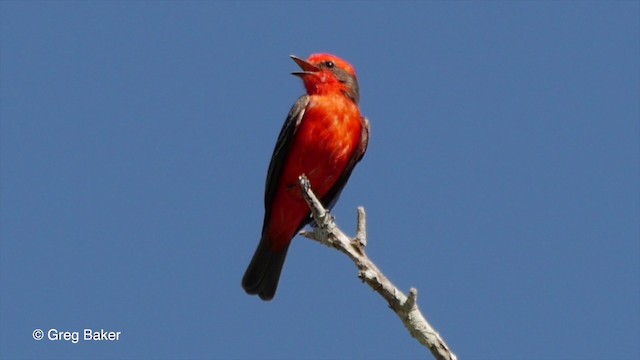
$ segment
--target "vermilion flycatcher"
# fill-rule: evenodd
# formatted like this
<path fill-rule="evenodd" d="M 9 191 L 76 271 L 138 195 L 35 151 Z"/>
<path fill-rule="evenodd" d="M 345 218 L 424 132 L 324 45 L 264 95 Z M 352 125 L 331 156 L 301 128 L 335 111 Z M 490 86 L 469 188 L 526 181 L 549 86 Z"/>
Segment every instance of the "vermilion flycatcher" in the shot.
<path fill-rule="evenodd" d="M 356 164 L 363 156 L 367 148 L 369 132 L 369 123 L 361 114 L 358 107 L 359 89 L 354 68 L 344 60 L 328 54 L 315 54 L 304 60 L 291 56 L 302 71 L 291 73 L 303 80 L 307 94 L 299 98 L 289 112 L 274 149 L 267 175 L 265 195 L 265 212 L 261 240 L 242 280 L 242 285 L 247 294 L 257 294 L 262 300 L 269 300 L 274 297 L 288 248 L 294 236 L 311 220 L 309 208 L 302 197 L 298 177 L 304 173 L 309 180 L 313 191 L 326 207 L 333 206 Z"/>

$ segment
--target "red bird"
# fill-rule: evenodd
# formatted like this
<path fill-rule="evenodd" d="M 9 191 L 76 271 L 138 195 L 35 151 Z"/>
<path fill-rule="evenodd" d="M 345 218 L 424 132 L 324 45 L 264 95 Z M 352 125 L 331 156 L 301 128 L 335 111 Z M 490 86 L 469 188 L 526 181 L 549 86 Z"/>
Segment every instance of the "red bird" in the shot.
<path fill-rule="evenodd" d="M 367 148 L 369 133 L 369 123 L 361 114 L 358 107 L 359 89 L 354 68 L 344 60 L 329 54 L 313 54 L 306 61 L 291 55 L 302 71 L 291 73 L 303 80 L 307 94 L 299 98 L 290 111 L 278 137 L 268 170 L 265 193 L 265 212 L 261 240 L 242 280 L 242 285 L 247 294 L 256 295 L 266 301 L 274 297 L 288 248 L 294 236 L 311 220 L 310 211 L 301 194 L 298 177 L 304 173 L 309 179 L 312 189 L 325 206 L 330 207 L 334 205 L 355 166 L 362 158 Z"/>

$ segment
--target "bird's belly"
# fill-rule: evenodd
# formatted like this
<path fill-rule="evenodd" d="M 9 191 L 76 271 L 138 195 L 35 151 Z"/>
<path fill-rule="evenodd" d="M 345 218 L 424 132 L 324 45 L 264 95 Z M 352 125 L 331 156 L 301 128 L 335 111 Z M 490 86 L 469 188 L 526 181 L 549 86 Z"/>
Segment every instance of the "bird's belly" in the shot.
<path fill-rule="evenodd" d="M 290 187 L 298 187 L 298 177 L 304 173 L 310 181 L 314 193 L 319 197 L 323 197 L 334 185 L 345 169 L 356 148 L 360 138 L 361 128 L 360 122 L 350 122 L 335 115 L 314 116 L 312 107 L 306 116 L 314 121 L 306 121 L 300 124 L 291 154 L 284 169 L 285 183 Z M 299 192 L 289 192 L 294 196 L 299 198 Z"/>
<path fill-rule="evenodd" d="M 271 236 L 277 244 L 279 239 L 288 240 L 295 235 L 300 225 L 308 217 L 310 212 L 306 203 L 302 197 L 299 185 L 299 176 L 303 174 L 309 179 L 312 189 L 318 198 L 322 198 L 333 188 L 340 177 L 344 172 L 359 143 L 362 129 L 361 121 L 359 116 L 340 117 L 334 114 L 323 111 L 316 113 L 315 108 L 311 107 L 307 111 L 304 119 L 297 130 L 296 136 L 282 170 L 280 185 L 275 196 L 271 214 Z"/>

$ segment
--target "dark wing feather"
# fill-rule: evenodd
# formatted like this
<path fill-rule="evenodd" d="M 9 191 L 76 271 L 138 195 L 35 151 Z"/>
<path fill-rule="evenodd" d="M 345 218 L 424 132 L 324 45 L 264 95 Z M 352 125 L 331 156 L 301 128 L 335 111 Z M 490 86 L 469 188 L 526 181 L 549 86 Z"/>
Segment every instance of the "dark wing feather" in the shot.
<path fill-rule="evenodd" d="M 278 137 L 268 170 L 265 192 L 265 214 L 261 239 L 257 249 L 243 277 L 242 285 L 247 293 L 259 295 L 262 300 L 269 300 L 274 297 L 277 287 L 280 275 L 288 249 L 286 248 L 278 252 L 272 250 L 267 236 L 272 202 L 276 193 L 281 174 L 298 127 L 304 115 L 309 100 L 308 96 L 302 96 L 296 102 L 290 111 Z"/>
<path fill-rule="evenodd" d="M 305 95 L 300 97 L 292 107 L 280 132 L 271 159 L 266 180 L 265 193 L 265 208 L 267 212 L 265 217 L 265 221 L 269 218 L 271 205 L 276 192 L 280 177 L 282 172 L 282 168 L 285 162 L 294 138 L 298 127 L 304 115 L 306 107 L 309 102 L 309 96 Z"/>

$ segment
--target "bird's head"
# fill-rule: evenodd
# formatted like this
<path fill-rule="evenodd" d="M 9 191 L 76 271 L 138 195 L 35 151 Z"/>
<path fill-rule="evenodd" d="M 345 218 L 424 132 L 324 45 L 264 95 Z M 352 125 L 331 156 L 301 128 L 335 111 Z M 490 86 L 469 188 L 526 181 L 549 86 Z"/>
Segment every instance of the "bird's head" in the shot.
<path fill-rule="evenodd" d="M 311 55 L 307 60 L 303 60 L 295 56 L 291 55 L 291 57 L 301 69 L 303 71 L 293 72 L 292 74 L 301 78 L 309 95 L 320 95 L 341 92 L 358 104 L 359 99 L 359 89 L 356 77 L 355 69 L 347 62 L 335 56 L 324 53 Z"/>

